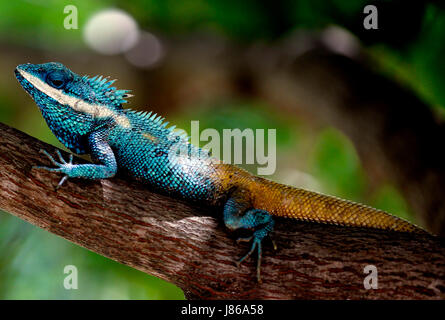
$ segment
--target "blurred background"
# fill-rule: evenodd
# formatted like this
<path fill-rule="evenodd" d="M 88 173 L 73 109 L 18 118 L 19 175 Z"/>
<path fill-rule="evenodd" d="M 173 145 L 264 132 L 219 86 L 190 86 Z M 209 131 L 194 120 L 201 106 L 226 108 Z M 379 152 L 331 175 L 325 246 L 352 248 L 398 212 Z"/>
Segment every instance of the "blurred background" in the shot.
<path fill-rule="evenodd" d="M 151 110 L 163 115 L 172 123 L 190 132 L 190 120 L 199 120 L 201 128 L 277 129 L 277 171 L 270 178 L 276 181 L 325 193 L 371 205 L 409 220 L 439 234 L 445 234 L 445 204 L 442 199 L 445 182 L 445 161 L 443 153 L 445 105 L 445 8 L 442 1 L 361 1 L 324 0 L 260 1 L 211 0 L 178 1 L 168 0 L 98 1 L 17 0 L 0 2 L 0 121 L 56 146 L 62 147 L 47 127 L 32 99 L 21 88 L 12 73 L 17 64 L 60 61 L 78 74 L 102 75 L 117 79 L 116 87 L 131 90 L 134 95 L 126 106 L 141 110 Z M 0 299 L 184 299 L 182 291 L 170 284 L 100 256 L 0 211 Z M 79 271 L 79 290 L 64 290 L 64 265 L 75 265 Z M 363 23 L 367 15 L 363 11 L 367 4 L 374 4 L 378 11 L 378 29 L 365 30 Z M 249 171 L 256 172 L 255 166 L 245 166 Z"/>

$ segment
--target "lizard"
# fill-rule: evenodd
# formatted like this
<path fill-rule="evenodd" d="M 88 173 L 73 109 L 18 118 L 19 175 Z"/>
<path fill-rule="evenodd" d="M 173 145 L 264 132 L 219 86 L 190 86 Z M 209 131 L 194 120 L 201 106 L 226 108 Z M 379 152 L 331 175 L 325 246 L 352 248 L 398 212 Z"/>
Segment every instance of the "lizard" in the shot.
<path fill-rule="evenodd" d="M 22 64 L 16 67 L 15 75 L 21 85 L 31 96 L 39 108 L 48 126 L 61 143 L 75 154 L 89 154 L 93 162 L 89 164 L 74 164 L 72 152 L 67 162 L 56 149 L 59 161 L 46 151 L 41 150 L 55 167 L 37 167 L 50 171 L 64 174 L 57 187 L 58 188 L 69 178 L 100 179 L 112 178 L 118 171 L 127 173 L 129 177 L 147 184 L 160 192 L 187 200 L 204 202 L 209 205 L 221 207 L 225 226 L 232 231 L 243 229 L 251 232 L 249 237 L 239 238 L 238 241 L 252 241 L 250 250 L 238 261 L 238 265 L 257 250 L 256 277 L 261 282 L 260 272 L 263 240 L 272 232 L 275 223 L 274 216 L 291 218 L 303 221 L 353 227 L 373 228 L 401 232 L 422 233 L 427 232 L 407 221 L 380 210 L 361 204 L 322 194 L 277 183 L 263 177 L 256 176 L 239 167 L 219 161 L 205 150 L 191 144 L 187 135 L 176 130 L 155 113 L 142 112 L 122 107 L 131 95 L 129 90 L 119 90 L 113 86 L 114 80 L 101 76 L 80 76 L 60 63 L 50 62 L 41 64 Z"/>

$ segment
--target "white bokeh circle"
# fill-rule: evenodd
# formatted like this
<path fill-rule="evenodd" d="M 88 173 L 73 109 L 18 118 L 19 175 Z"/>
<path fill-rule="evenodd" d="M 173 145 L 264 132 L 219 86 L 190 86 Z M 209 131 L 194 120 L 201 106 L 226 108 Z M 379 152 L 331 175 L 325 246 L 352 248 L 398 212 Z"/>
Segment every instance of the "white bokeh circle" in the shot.
<path fill-rule="evenodd" d="M 83 34 L 85 42 L 94 50 L 100 53 L 110 55 L 122 53 L 130 49 L 138 42 L 139 36 L 139 30 L 136 21 L 127 13 L 118 9 L 106 9 L 97 13 L 90 18 L 85 25 Z"/>

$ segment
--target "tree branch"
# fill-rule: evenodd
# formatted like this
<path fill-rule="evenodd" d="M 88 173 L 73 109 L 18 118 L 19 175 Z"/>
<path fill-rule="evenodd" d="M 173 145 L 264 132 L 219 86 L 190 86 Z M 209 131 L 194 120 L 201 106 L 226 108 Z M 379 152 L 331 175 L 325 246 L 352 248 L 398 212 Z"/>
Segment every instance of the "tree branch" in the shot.
<path fill-rule="evenodd" d="M 192 205 L 149 191 L 146 186 L 120 178 L 100 181 L 70 180 L 57 192 L 54 187 L 60 178 L 57 174 L 31 168 L 35 165 L 48 165 L 47 159 L 38 153 L 41 148 L 53 152 L 55 148 L 0 123 L 0 208 L 46 230 L 100 254 L 149 274 L 162 278 L 182 288 L 188 298 L 249 299 L 443 299 L 445 290 L 445 248 L 442 240 L 428 235 L 414 235 L 304 223 L 279 218 L 273 236 L 279 248 L 275 253 L 267 240 L 264 247 L 262 270 L 263 282 L 259 285 L 255 279 L 255 261 L 250 259 L 238 270 L 234 263 L 248 248 L 247 244 L 238 246 L 220 222 L 221 208 L 205 208 Z M 363 284 L 365 266 L 371 264 L 378 268 L 378 290 L 365 290 Z M 77 163 L 85 161 L 76 158 Z"/>

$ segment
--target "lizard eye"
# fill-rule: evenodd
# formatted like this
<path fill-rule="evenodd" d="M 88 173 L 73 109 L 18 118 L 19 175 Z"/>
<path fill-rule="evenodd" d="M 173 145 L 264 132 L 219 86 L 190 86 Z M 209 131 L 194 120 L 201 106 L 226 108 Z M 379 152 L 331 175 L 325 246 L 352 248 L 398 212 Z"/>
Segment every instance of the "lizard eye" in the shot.
<path fill-rule="evenodd" d="M 62 88 L 65 85 L 67 78 L 64 73 L 63 73 L 59 71 L 55 71 L 48 74 L 46 79 L 48 84 L 57 89 L 58 89 Z"/>

